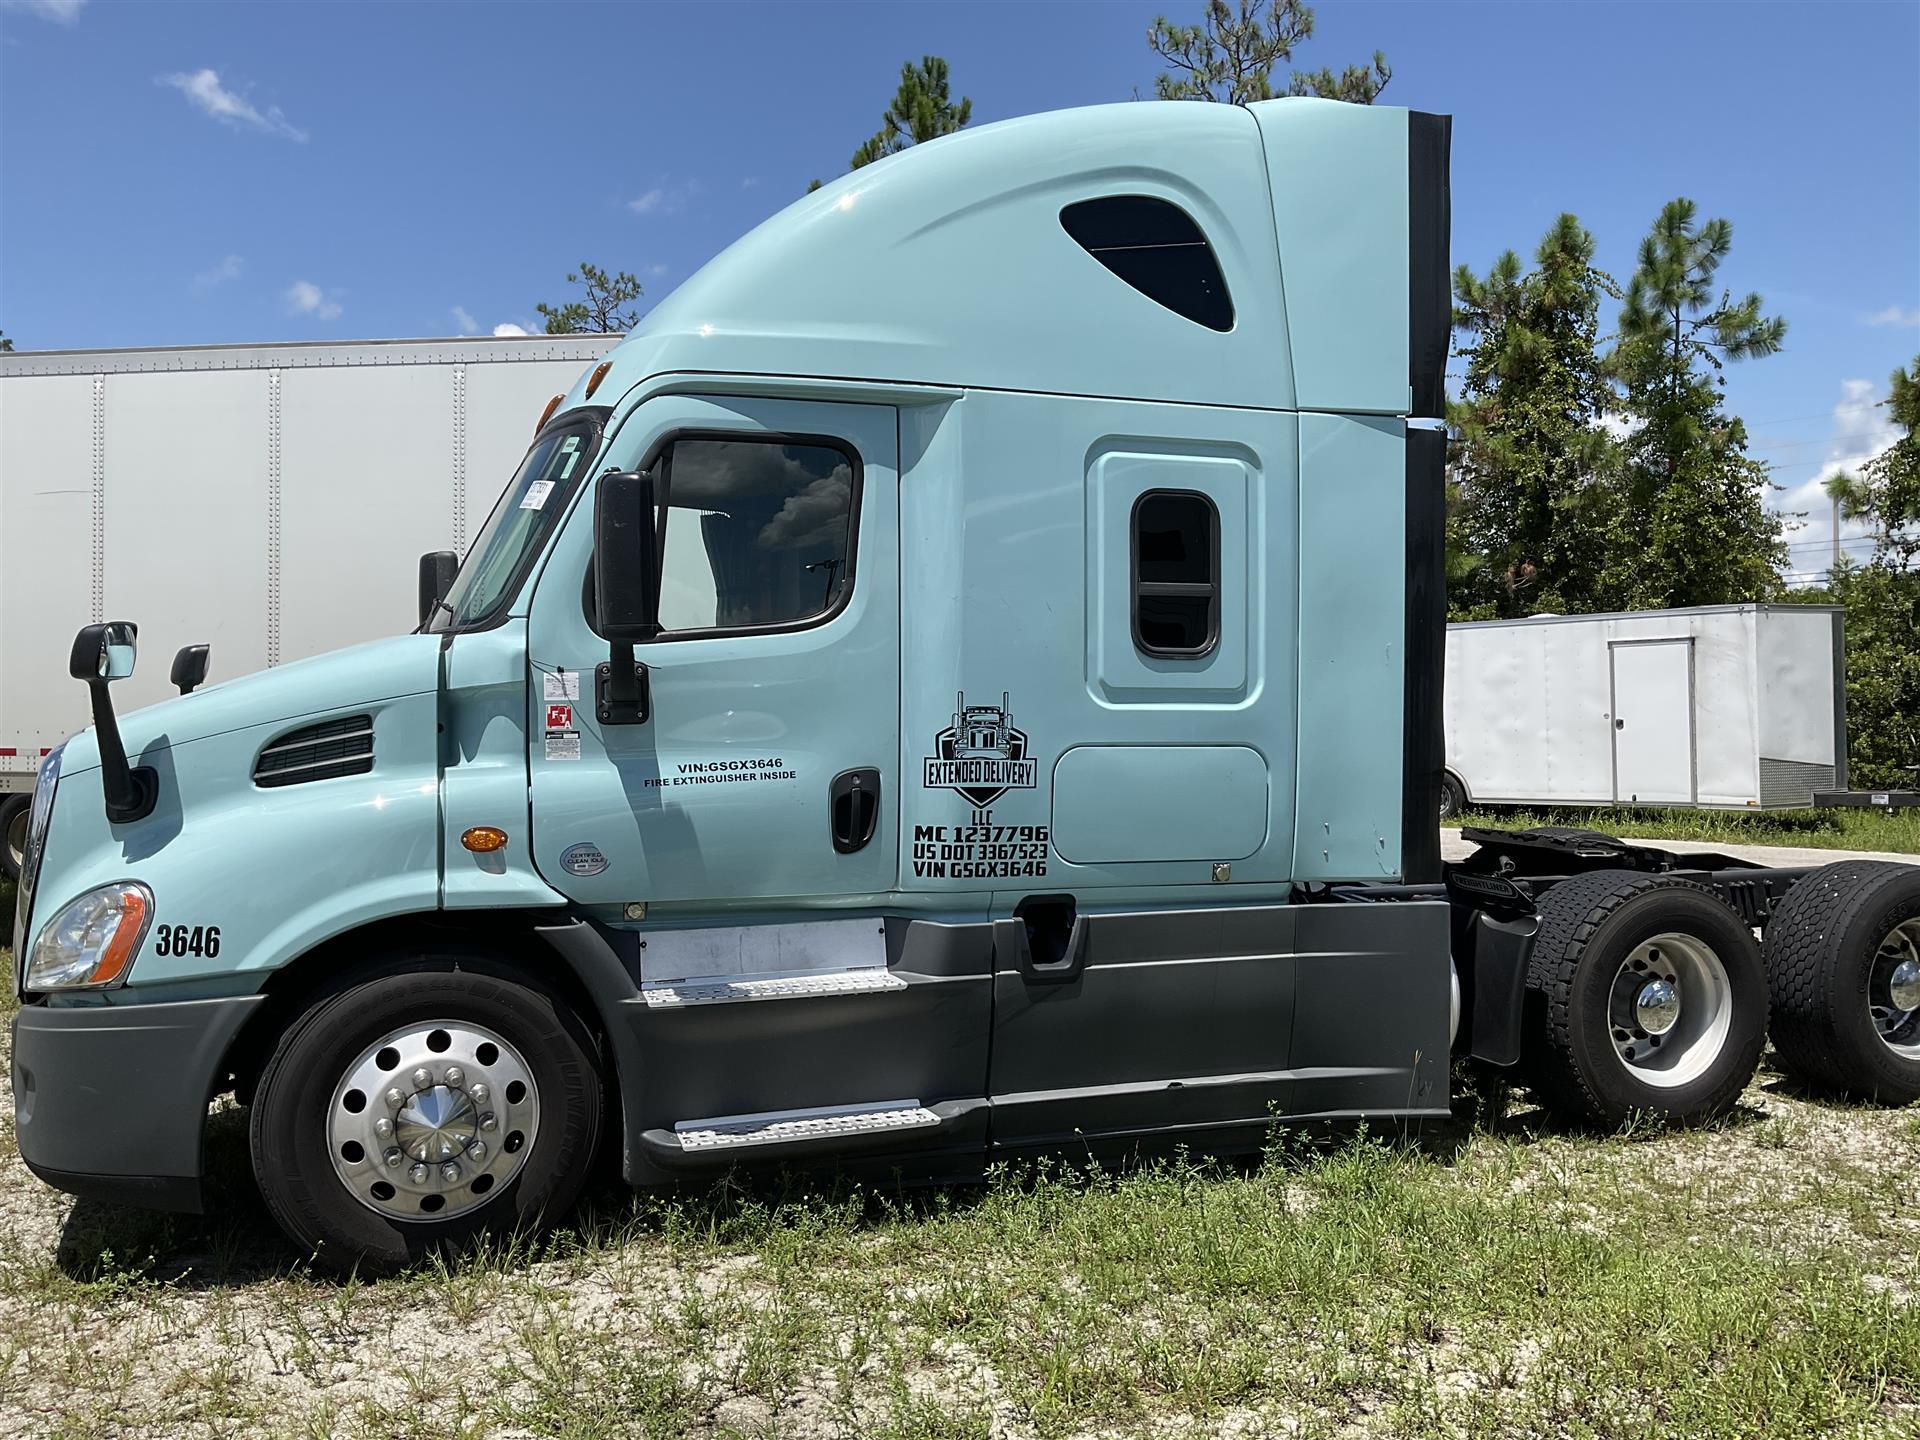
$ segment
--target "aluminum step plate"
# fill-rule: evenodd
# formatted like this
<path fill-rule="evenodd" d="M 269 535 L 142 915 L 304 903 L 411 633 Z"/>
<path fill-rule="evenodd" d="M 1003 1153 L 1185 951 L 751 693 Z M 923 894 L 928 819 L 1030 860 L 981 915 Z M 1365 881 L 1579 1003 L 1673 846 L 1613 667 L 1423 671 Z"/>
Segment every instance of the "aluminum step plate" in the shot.
<path fill-rule="evenodd" d="M 642 992 L 648 1008 L 673 1008 L 698 1005 L 795 998 L 808 998 L 904 990 L 908 982 L 886 969 L 876 967 L 836 973 L 812 973 L 718 981 L 705 980 L 649 987 Z"/>
<path fill-rule="evenodd" d="M 683 1122 L 674 1129 L 683 1151 L 701 1151 L 740 1146 L 776 1145 L 785 1142 L 934 1127 L 942 1122 L 932 1111 L 912 1101 L 900 1101 L 848 1111 L 787 1112 L 704 1121 Z"/>

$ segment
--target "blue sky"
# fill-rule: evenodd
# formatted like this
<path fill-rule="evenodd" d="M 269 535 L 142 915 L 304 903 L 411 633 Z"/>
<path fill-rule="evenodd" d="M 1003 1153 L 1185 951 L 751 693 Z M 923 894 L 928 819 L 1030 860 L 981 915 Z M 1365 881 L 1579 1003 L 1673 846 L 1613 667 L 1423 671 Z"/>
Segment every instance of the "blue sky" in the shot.
<path fill-rule="evenodd" d="M 1194 19 L 1201 2 L 536 5 L 215 4 L 0 0 L 0 326 L 23 349 L 470 333 L 535 323 L 534 302 L 566 299 L 565 272 L 583 258 L 641 275 L 651 302 L 817 177 L 831 177 L 876 125 L 905 58 L 942 54 L 980 121 L 1150 92 L 1157 65 L 1143 38 L 1154 13 Z M 1599 237 L 1601 264 L 1625 279 L 1638 241 L 1664 200 L 1682 193 L 1734 223 L 1734 252 L 1722 275 L 1737 292 L 1758 288 L 1790 325 L 1786 353 L 1730 368 L 1728 394 L 1784 488 L 1780 504 L 1815 512 L 1796 538 L 1795 567 L 1813 573 L 1826 563 L 1819 476 L 1886 443 L 1884 383 L 1920 346 L 1920 4 L 1398 4 L 1327 0 L 1299 63 L 1341 66 L 1382 48 L 1396 71 L 1385 100 L 1454 115 L 1454 257 L 1482 269 L 1506 247 L 1528 254 L 1557 212 L 1572 209 Z"/>

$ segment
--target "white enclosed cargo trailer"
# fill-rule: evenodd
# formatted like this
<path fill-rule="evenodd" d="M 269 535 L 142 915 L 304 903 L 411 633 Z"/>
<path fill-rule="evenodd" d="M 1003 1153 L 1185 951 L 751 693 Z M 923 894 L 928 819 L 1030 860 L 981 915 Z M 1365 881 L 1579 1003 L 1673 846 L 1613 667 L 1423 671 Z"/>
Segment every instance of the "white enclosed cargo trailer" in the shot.
<path fill-rule="evenodd" d="M 1467 804 L 1666 805 L 1753 809 L 1808 806 L 1815 791 L 1844 789 L 1846 776 L 1842 611 L 1836 606 L 1753 604 L 1450 625 L 1445 684 L 1447 791 L 1443 812 Z"/>
<path fill-rule="evenodd" d="M 582 335 L 0 354 L 0 820 L 12 818 L 10 795 L 28 792 L 41 754 L 90 722 L 85 691 L 67 678 L 69 646 L 81 625 L 137 616 L 143 652 L 161 658 L 125 684 L 131 707 L 168 695 L 166 658 L 182 645 L 209 643 L 211 683 L 355 642 L 408 630 L 416 623 L 418 555 L 433 550 L 465 551 L 528 445 L 544 405 L 621 337 Z"/>

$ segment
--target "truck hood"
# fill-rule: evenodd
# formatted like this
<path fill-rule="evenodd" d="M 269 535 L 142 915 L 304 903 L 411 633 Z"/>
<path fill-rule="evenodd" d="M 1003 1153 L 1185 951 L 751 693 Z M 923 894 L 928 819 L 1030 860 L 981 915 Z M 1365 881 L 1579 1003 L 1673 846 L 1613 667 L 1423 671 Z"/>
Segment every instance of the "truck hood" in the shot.
<path fill-rule="evenodd" d="M 222 733 L 435 690 L 439 684 L 439 635 L 408 635 L 381 639 L 236 678 L 118 717 L 125 747 L 133 761 L 150 750 L 172 748 Z M 62 775 L 98 767 L 96 735 L 91 726 L 70 740 L 62 758 Z"/>

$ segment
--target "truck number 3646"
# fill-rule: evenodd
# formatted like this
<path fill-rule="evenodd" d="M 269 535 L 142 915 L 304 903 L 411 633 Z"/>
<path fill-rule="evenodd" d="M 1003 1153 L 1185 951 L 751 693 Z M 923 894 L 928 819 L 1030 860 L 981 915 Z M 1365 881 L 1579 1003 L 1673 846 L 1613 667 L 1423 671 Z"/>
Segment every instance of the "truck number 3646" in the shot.
<path fill-rule="evenodd" d="M 154 955 L 161 956 L 216 958 L 220 950 L 220 927 L 179 924 L 170 926 L 164 924 L 157 927 L 154 942 Z"/>

